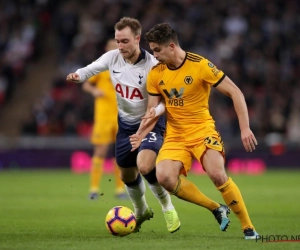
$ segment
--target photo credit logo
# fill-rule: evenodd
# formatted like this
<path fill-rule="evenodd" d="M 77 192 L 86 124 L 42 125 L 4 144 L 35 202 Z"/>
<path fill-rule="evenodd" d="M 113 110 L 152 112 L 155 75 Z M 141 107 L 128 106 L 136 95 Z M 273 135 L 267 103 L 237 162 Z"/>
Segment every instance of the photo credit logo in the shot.
<path fill-rule="evenodd" d="M 257 237 L 256 242 L 266 243 L 279 242 L 299 242 L 300 244 L 300 235 L 281 235 L 275 234 L 277 235 L 260 235 L 260 237 Z"/>

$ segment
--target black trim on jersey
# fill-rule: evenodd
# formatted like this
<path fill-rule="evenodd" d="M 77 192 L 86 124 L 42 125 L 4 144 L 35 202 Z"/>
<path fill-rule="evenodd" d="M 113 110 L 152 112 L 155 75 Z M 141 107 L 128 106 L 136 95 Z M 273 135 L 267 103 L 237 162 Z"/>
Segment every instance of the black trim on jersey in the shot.
<path fill-rule="evenodd" d="M 159 62 L 155 65 L 151 67 L 153 68 L 150 69 L 153 69 L 159 66 L 160 65 L 161 65 L 163 64 Z"/>
<path fill-rule="evenodd" d="M 188 51 L 187 54 L 187 59 L 191 61 L 198 62 L 200 62 L 203 58 L 201 56 L 189 53 Z"/>
<path fill-rule="evenodd" d="M 154 96 L 161 96 L 161 94 L 157 94 L 148 92 L 149 95 Z"/>
<path fill-rule="evenodd" d="M 173 69 L 169 68 L 168 64 L 167 67 L 168 69 L 174 71 L 172 70 L 176 70 L 180 68 L 185 62 L 187 58 L 187 51 L 184 59 L 182 63 L 180 64 L 182 65 L 180 65 L 176 68 Z"/>
<path fill-rule="evenodd" d="M 220 78 L 218 82 L 211 86 L 216 87 L 222 82 L 222 81 L 225 77 L 226 76 L 224 72 L 224 75 Z"/>
<path fill-rule="evenodd" d="M 133 65 L 137 64 L 138 63 L 143 59 L 145 59 L 146 55 L 145 57 L 146 53 L 144 49 L 140 47 L 141 54 L 140 52 L 139 56 L 137 60 Z"/>

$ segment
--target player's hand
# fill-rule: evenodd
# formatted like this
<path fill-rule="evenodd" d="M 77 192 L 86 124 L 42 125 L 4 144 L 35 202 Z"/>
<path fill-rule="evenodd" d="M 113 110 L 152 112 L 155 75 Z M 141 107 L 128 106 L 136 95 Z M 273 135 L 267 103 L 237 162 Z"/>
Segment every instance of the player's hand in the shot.
<path fill-rule="evenodd" d="M 145 116 L 142 117 L 143 122 L 141 124 L 141 129 L 145 128 L 146 127 L 151 123 L 153 122 L 153 121 L 156 116 L 156 111 L 154 107 L 153 107 L 149 110 L 150 111 L 146 113 Z"/>
<path fill-rule="evenodd" d="M 131 139 L 129 139 L 132 146 L 131 152 L 132 152 L 137 149 L 140 145 L 142 141 L 142 137 L 141 136 L 137 134 L 134 134 L 128 137 Z"/>
<path fill-rule="evenodd" d="M 255 146 L 259 144 L 258 143 L 253 133 L 250 129 L 245 129 L 241 131 L 241 137 L 244 147 L 247 152 L 251 152 L 255 150 Z"/>
<path fill-rule="evenodd" d="M 75 73 L 70 73 L 69 75 L 68 73 L 66 80 L 72 82 L 77 82 L 81 79 L 80 78 L 79 74 Z"/>

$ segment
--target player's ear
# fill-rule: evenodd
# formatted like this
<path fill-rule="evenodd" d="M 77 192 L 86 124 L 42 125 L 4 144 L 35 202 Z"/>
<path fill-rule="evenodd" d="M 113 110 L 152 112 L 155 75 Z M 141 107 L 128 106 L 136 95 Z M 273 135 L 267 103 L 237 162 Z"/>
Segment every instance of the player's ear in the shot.
<path fill-rule="evenodd" d="M 173 50 L 175 49 L 175 44 L 174 43 L 170 43 L 169 46 L 170 49 Z"/>
<path fill-rule="evenodd" d="M 138 34 L 135 38 L 138 43 L 140 42 L 141 38 L 140 34 L 139 36 Z"/>

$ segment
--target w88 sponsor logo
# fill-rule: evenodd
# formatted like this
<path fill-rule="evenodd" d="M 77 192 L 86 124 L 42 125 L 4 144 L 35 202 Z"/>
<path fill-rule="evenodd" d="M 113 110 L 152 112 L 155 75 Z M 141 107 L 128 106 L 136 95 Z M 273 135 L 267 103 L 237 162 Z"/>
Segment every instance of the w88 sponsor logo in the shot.
<path fill-rule="evenodd" d="M 168 102 L 169 105 L 172 106 L 184 106 L 184 102 L 183 99 L 169 99 Z"/>
<path fill-rule="evenodd" d="M 171 106 L 184 106 L 184 102 L 182 98 L 184 92 L 184 88 L 180 88 L 179 92 L 176 88 L 173 88 L 169 91 L 166 89 L 163 90 L 165 94 L 168 98 L 168 104 Z"/>

